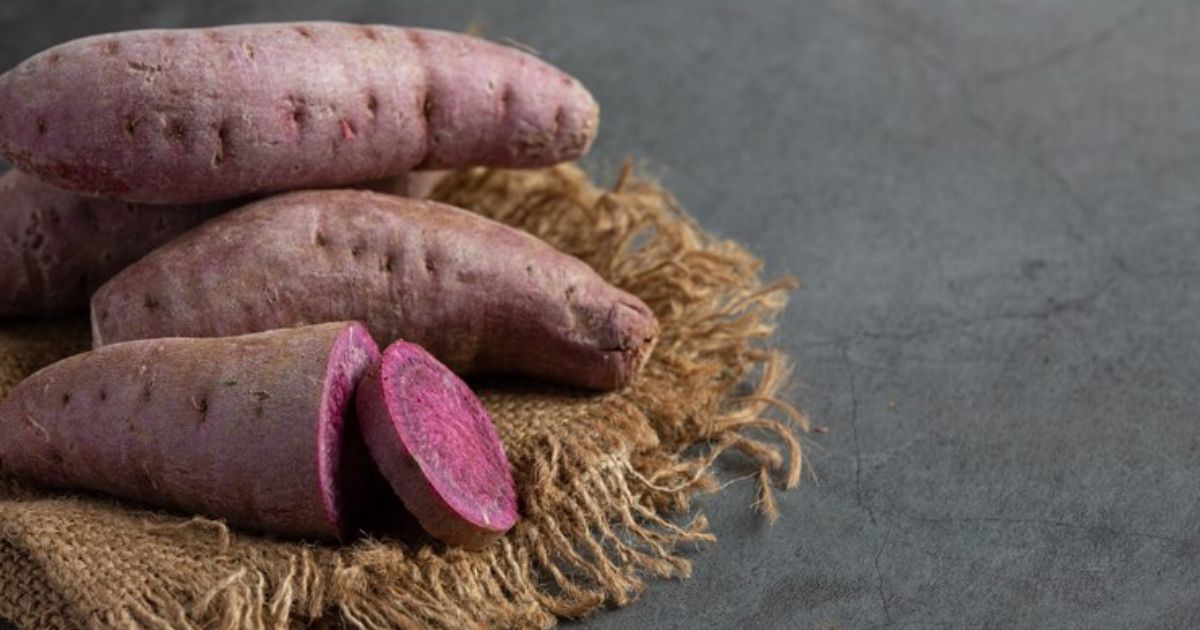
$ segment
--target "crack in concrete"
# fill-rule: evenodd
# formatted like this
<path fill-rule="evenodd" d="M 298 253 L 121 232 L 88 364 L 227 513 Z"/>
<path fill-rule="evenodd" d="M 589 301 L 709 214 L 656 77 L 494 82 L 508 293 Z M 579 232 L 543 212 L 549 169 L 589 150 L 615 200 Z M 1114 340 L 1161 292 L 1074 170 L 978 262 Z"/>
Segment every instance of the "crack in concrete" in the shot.
<path fill-rule="evenodd" d="M 1074 187 L 1066 176 L 1042 157 L 1026 151 L 1008 139 L 998 125 L 982 114 L 979 110 L 968 79 L 957 72 L 942 56 L 937 47 L 910 33 L 872 25 L 853 12 L 823 1 L 820 6 L 845 23 L 871 36 L 878 35 L 886 42 L 907 53 L 922 66 L 949 81 L 953 86 L 968 122 L 998 144 L 1009 153 L 1032 167 L 1047 178 L 1079 212 L 1084 220 L 1092 220 L 1096 213 L 1094 208 Z M 1126 19 L 1131 22 L 1141 18 L 1151 5 L 1151 0 L 1146 0 L 1142 6 L 1132 12 Z M 1076 226 L 1067 225 L 1067 236 L 1076 242 L 1084 242 L 1083 234 Z"/>
<path fill-rule="evenodd" d="M 1128 537 L 1152 540 L 1182 546 L 1197 546 L 1198 541 L 1173 537 L 1155 533 L 1136 530 L 1124 530 L 1105 525 L 1095 525 L 1041 518 L 949 516 L 945 517 L 933 517 L 914 515 L 899 515 L 904 518 L 920 522 L 947 524 L 966 523 L 987 523 L 1009 525 L 1032 525 L 1073 529 L 1091 532 L 1101 532 L 1120 537 Z"/>
<path fill-rule="evenodd" d="M 878 585 L 877 584 L 878 592 L 883 609 L 885 619 L 885 623 L 890 624 L 894 622 L 890 611 L 890 606 L 885 591 L 884 581 L 880 565 L 880 560 L 890 540 L 893 529 L 890 526 L 886 531 L 882 542 L 874 558 L 874 568 L 876 573 Z"/>
<path fill-rule="evenodd" d="M 1019 145 L 1009 140 L 1002 132 L 998 125 L 982 114 L 978 109 L 975 98 L 965 80 L 952 74 L 949 70 L 943 70 L 951 75 L 951 80 L 955 82 L 964 113 L 969 123 L 999 145 L 1011 155 L 1022 161 L 1047 178 L 1072 205 L 1085 221 L 1093 220 L 1097 214 L 1096 210 L 1075 188 L 1066 175 L 1045 160 L 1043 156 L 1027 151 Z M 1066 227 L 1068 238 L 1077 243 L 1082 243 L 1085 238 L 1077 227 L 1069 224 Z"/>
<path fill-rule="evenodd" d="M 1044 55 L 1006 68 L 1002 68 L 984 73 L 980 79 L 981 84 L 992 85 L 1002 83 L 1034 70 L 1047 68 L 1081 54 L 1091 53 L 1113 40 L 1116 34 L 1144 18 L 1153 4 L 1153 0 L 1146 0 L 1105 27 L 1079 40 L 1071 42 Z"/>
<path fill-rule="evenodd" d="M 910 53 L 927 62 L 933 62 L 922 64 L 940 74 L 951 75 L 944 68 L 944 61 L 940 56 L 936 46 L 932 46 L 928 42 L 905 31 L 897 31 L 884 26 L 880 27 L 866 22 L 863 17 L 848 9 L 828 1 L 813 3 L 844 23 L 868 35 L 881 35 L 894 45 Z"/>
<path fill-rule="evenodd" d="M 1111 259 L 1114 265 L 1120 272 L 1128 277 L 1139 280 L 1187 280 L 1200 278 L 1200 269 L 1184 269 L 1151 271 L 1137 268 L 1132 265 L 1121 256 L 1114 255 Z"/>
<path fill-rule="evenodd" d="M 914 61 L 949 81 L 964 115 L 967 122 L 1003 150 L 1041 174 L 1061 196 L 1049 195 L 1073 206 L 1083 226 L 1095 220 L 1100 206 L 1092 203 L 1073 185 L 1070 178 L 1034 147 L 1025 147 L 1006 137 L 1003 129 L 980 111 L 974 88 L 1006 81 L 1026 71 L 1051 65 L 1097 49 L 1113 39 L 1117 32 L 1144 18 L 1153 4 L 1147 0 L 1105 28 L 1077 42 L 1070 43 L 1036 59 L 992 72 L 971 80 L 958 74 L 938 53 L 937 48 L 908 33 L 891 32 L 886 25 L 873 24 L 851 11 L 828 2 L 820 3 L 829 11 L 869 35 L 882 37 L 893 45 L 910 53 Z M 855 333 L 799 344 L 799 348 L 835 348 L 848 369 L 850 404 L 849 414 L 855 462 L 855 499 L 858 507 L 869 515 L 872 524 L 876 524 L 876 515 L 866 499 L 862 479 L 862 456 L 857 428 L 858 380 L 850 350 L 856 341 L 892 340 L 903 343 L 948 331 L 962 330 L 996 321 L 1027 320 L 1046 322 L 1068 313 L 1085 311 L 1117 284 L 1121 276 L 1142 277 L 1142 272 L 1129 268 L 1117 260 L 1118 273 L 1084 294 L 1062 300 L 1049 299 L 1043 307 L 1020 310 L 1009 310 L 922 325 L 906 330 L 859 330 Z M 1200 545 L 1200 541 L 1173 537 L 1149 531 L 1129 530 L 1049 519 L 976 516 L 938 518 L 892 512 L 884 507 L 879 516 L 886 521 L 895 516 L 919 522 L 940 523 L 958 526 L 974 523 L 1013 527 L 1054 527 L 1151 541 L 1187 547 Z M 909 625 L 941 625 L 945 622 L 893 621 L 881 565 L 895 527 L 890 524 L 874 557 L 877 593 L 887 622 L 877 627 L 895 627 Z M 1150 278 L 1200 277 L 1200 273 L 1182 272 L 1145 273 Z M 1066 227 L 1066 235 L 1078 244 L 1086 242 L 1083 234 L 1071 220 Z"/>
<path fill-rule="evenodd" d="M 875 626 L 871 626 L 866 630 L 883 630 L 889 628 L 912 627 L 933 627 L 940 628 L 944 627 L 957 628 L 964 627 L 963 622 L 931 621 L 907 620 L 905 621 L 891 621 Z"/>
<path fill-rule="evenodd" d="M 965 329 L 984 324 L 1001 321 L 1018 321 L 1025 320 L 1048 321 L 1069 312 L 1083 312 L 1118 283 L 1118 276 L 1112 276 L 1099 287 L 1084 294 L 1063 300 L 1048 299 L 1048 305 L 1040 309 L 1005 311 L 984 315 L 938 322 L 904 331 L 872 330 L 861 330 L 852 335 L 831 338 L 798 345 L 801 349 L 834 346 L 842 347 L 842 355 L 847 364 L 851 362 L 848 351 L 848 344 L 862 339 L 895 341 L 903 343 L 945 332 Z"/>
<path fill-rule="evenodd" d="M 857 506 L 868 514 L 871 523 L 876 525 L 876 519 L 873 509 L 865 502 L 862 480 L 861 451 L 857 427 L 858 413 L 857 379 L 853 361 L 850 359 L 848 343 L 841 345 L 841 354 L 849 375 L 848 381 L 850 400 L 849 420 L 851 429 L 851 435 L 854 451 L 854 465 L 855 501 Z"/>

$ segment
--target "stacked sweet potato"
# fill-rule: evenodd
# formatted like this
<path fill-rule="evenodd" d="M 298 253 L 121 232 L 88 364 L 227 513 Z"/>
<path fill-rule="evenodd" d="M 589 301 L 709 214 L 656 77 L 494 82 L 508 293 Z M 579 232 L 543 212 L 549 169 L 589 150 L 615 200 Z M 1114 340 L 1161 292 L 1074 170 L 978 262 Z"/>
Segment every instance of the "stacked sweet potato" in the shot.
<path fill-rule="evenodd" d="M 330 23 L 295 23 L 131 32 L 85 38 L 41 52 L 0 77 L 0 152 L 17 169 L 0 178 L 0 316 L 38 316 L 90 308 L 96 349 L 47 367 L 20 384 L 0 406 L 0 470 L 50 486 L 94 490 L 217 518 L 260 531 L 311 538 L 346 538 L 358 532 L 358 517 L 376 501 L 371 476 L 381 473 L 425 529 L 447 543 L 479 548 L 508 530 L 518 519 L 515 489 L 502 446 L 486 412 L 457 374 L 514 374 L 597 391 L 625 387 L 646 361 L 659 331 L 653 314 L 640 299 L 608 284 L 585 264 L 526 234 L 449 205 L 369 191 L 363 183 L 420 171 L 475 166 L 538 167 L 585 154 L 598 128 L 598 105 L 579 82 L 527 53 L 463 35 L 426 30 Z"/>

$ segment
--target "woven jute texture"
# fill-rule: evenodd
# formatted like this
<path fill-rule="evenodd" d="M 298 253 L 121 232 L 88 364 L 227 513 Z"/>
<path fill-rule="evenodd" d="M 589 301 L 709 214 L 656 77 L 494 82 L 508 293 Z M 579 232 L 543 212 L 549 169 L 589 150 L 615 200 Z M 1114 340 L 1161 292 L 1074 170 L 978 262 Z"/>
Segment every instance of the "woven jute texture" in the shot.
<path fill-rule="evenodd" d="M 694 224 L 663 189 L 624 170 L 614 185 L 602 190 L 573 164 L 539 171 L 468 170 L 450 175 L 433 196 L 529 231 L 589 263 L 613 283 L 642 297 L 660 317 L 663 337 L 635 385 L 616 393 L 590 394 L 512 381 L 475 383 L 504 440 L 517 483 L 523 519 L 506 537 L 482 552 L 464 552 L 423 539 L 375 534 L 343 547 L 311 545 L 247 534 L 212 520 L 147 509 L 98 496 L 46 492 L 10 479 L 0 479 L 0 615 L 22 627 L 277 628 L 300 627 L 417 628 L 550 627 L 558 620 L 632 602 L 650 577 L 683 577 L 692 571 L 686 556 L 715 536 L 691 501 L 697 493 L 721 488 L 710 467 L 724 452 L 739 451 L 730 466 L 743 466 L 758 485 L 758 509 L 770 520 L 777 515 L 772 488 L 796 486 L 800 478 L 802 449 L 795 432 L 806 428 L 805 418 L 780 396 L 789 371 L 785 356 L 769 347 L 775 321 L 793 281 L 762 282 L 759 260 L 735 244 L 710 237 Z M 0 396 L 38 367 L 89 347 L 87 323 L 80 318 L 46 322 L 7 322 L 0 326 Z"/>

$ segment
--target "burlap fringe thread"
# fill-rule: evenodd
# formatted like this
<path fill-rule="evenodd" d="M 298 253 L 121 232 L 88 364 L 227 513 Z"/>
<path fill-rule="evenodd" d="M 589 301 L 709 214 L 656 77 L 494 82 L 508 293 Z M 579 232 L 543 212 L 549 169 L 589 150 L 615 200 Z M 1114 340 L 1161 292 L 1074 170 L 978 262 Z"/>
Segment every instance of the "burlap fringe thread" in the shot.
<path fill-rule="evenodd" d="M 392 540 L 367 540 L 343 549 L 270 541 L 230 531 L 218 522 L 138 511 L 96 499 L 47 498 L 11 482 L 0 488 L 0 563 L 0 614 L 27 626 L 74 625 L 167 628 L 283 628 L 310 623 L 360 628 L 415 627 L 452 628 L 551 627 L 558 617 L 582 617 L 605 605 L 627 605 L 644 587 L 647 576 L 688 576 L 692 566 L 682 554 L 693 544 L 716 540 L 701 514 L 682 524 L 672 517 L 688 513 L 695 493 L 720 489 L 709 468 L 725 451 L 738 450 L 751 462 L 758 485 L 757 508 L 773 521 L 779 515 L 771 486 L 794 487 L 801 477 L 802 447 L 792 428 L 808 429 L 805 417 L 779 395 L 790 370 L 784 354 L 766 347 L 793 280 L 760 283 L 760 261 L 734 243 L 712 239 L 687 218 L 670 195 L 654 183 L 633 178 L 628 164 L 611 191 L 598 190 L 578 167 L 568 165 L 540 171 L 469 170 L 455 174 L 438 186 L 435 197 L 524 229 L 587 261 L 614 283 L 642 297 L 658 313 L 664 335 L 637 385 L 622 392 L 596 396 L 510 383 L 486 383 L 481 392 L 508 447 L 520 493 L 523 519 L 507 537 L 483 552 L 470 553 L 429 544 L 413 548 Z M 4 507 L 37 511 L 37 503 L 54 504 L 60 518 L 90 519 L 100 527 L 135 529 L 129 544 L 193 545 L 196 566 L 182 571 L 160 566 L 131 580 L 138 588 L 87 593 L 44 558 L 35 518 L 10 519 Z M 40 597 L 37 605 L 19 601 L 30 588 Z M 194 575 L 222 576 L 205 582 Z"/>

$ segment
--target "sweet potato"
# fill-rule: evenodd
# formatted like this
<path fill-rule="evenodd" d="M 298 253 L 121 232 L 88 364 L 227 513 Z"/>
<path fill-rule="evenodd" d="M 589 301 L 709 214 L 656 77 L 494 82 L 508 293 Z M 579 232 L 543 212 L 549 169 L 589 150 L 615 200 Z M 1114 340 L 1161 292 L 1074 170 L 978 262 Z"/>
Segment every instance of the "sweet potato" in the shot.
<path fill-rule="evenodd" d="M 133 339 L 167 336 L 223 336 L 324 321 L 361 320 L 383 344 L 400 338 L 420 344 L 457 373 L 517 373 L 585 388 L 612 389 L 628 383 L 647 358 L 657 334 L 657 322 L 649 308 L 635 296 L 611 286 L 583 262 L 528 234 L 452 206 L 363 191 L 305 191 L 268 198 L 214 219 L 162 247 L 120 273 L 97 291 L 92 300 L 93 336 L 97 345 Z"/>
<path fill-rule="evenodd" d="M 514 484 L 502 444 L 486 410 L 467 385 L 419 346 L 401 341 L 391 344 L 365 374 L 356 393 L 356 407 L 363 438 L 375 463 L 408 509 L 427 532 L 446 543 L 473 549 L 484 547 L 510 529 L 519 518 Z"/>
<path fill-rule="evenodd" d="M 85 310 L 93 291 L 126 266 L 165 242 L 231 206 L 226 203 L 187 205 L 150 206 L 81 196 L 50 186 L 18 171 L 12 170 L 0 176 L 0 316 L 53 315 Z"/>
<path fill-rule="evenodd" d="M 354 422 L 352 395 L 359 378 L 380 353 L 361 324 L 333 323 L 220 339 L 155 339 L 113 345 L 69 358 L 41 370 L 17 386 L 0 405 L 0 470 L 54 487 L 99 491 L 156 505 L 227 519 L 230 523 L 271 533 L 317 539 L 344 537 L 352 533 L 359 501 L 357 481 L 377 474 L 366 458 L 345 456 L 362 436 Z"/>
<path fill-rule="evenodd" d="M 0 77 L 0 152 L 15 166 L 65 189 L 141 202 L 195 203 L 298 188 L 328 187 L 392 176 L 411 170 L 484 165 L 531 168 L 577 157 L 587 150 L 598 127 L 598 106 L 581 83 L 528 53 L 465 35 L 418 29 L 317 22 L 245 25 L 202 29 L 133 31 L 78 39 L 37 54 Z"/>
<path fill-rule="evenodd" d="M 84 196 L 62 190 L 13 169 L 0 177 L 0 317 L 13 316 L 55 315 L 86 310 L 92 293 L 116 273 L 160 245 L 209 218 L 239 205 L 231 201 L 205 204 L 148 205 Z M 445 170 L 411 173 L 360 185 L 363 187 L 402 196 L 421 198 L 428 196 L 445 175 Z"/>

